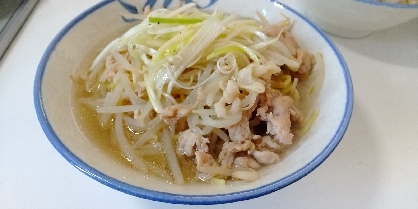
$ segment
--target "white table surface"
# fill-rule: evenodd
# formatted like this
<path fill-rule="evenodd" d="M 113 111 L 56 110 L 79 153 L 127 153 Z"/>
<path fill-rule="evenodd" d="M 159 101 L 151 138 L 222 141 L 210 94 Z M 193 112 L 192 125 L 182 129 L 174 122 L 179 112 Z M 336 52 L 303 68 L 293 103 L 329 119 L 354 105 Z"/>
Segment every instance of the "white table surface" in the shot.
<path fill-rule="evenodd" d="M 341 143 L 326 161 L 310 174 L 297 182 L 277 192 L 255 199 L 229 204 L 210 206 L 194 206 L 174 205 L 146 200 L 125 194 L 103 185 L 80 172 L 63 158 L 52 146 L 41 129 L 36 116 L 33 101 L 33 81 L 38 64 L 45 49 L 56 34 L 74 17 L 98 2 L 98 0 L 41 0 L 38 5 L 3 58 L 0 62 L 0 208 L 174 208 L 261 208 L 358 208 L 418 208 L 418 19 L 388 30 L 377 32 L 365 38 L 359 39 L 347 39 L 330 36 L 343 55 L 350 69 L 354 87 L 354 109 L 350 125 Z M 303 10 L 296 0 L 282 0 L 297 10 Z"/>

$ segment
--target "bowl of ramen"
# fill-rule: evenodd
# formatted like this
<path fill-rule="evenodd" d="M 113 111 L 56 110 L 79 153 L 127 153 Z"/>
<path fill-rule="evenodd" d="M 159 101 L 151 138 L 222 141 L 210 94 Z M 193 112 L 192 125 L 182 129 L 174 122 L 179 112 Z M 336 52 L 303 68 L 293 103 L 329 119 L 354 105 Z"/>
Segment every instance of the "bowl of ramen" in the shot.
<path fill-rule="evenodd" d="M 379 31 L 393 27 L 414 19 L 418 17 L 418 2 L 415 0 L 335 0 L 324 0 L 316 1 L 304 0 L 301 2 L 305 9 L 305 15 L 325 31 L 331 34 L 343 37 L 354 38 L 358 38 L 366 36 L 376 31 Z"/>
<path fill-rule="evenodd" d="M 310 173 L 328 157 L 342 139 L 350 120 L 353 102 L 353 91 L 349 71 L 340 53 L 324 33 L 300 14 L 280 2 L 266 1 L 243 2 L 238 0 L 216 1 L 103 1 L 77 17 L 64 28 L 52 41 L 41 60 L 35 79 L 34 90 L 35 107 L 41 125 L 49 141 L 64 158 L 88 176 L 107 186 L 131 195 L 157 201 L 180 204 L 219 204 L 251 199 L 282 189 Z"/>

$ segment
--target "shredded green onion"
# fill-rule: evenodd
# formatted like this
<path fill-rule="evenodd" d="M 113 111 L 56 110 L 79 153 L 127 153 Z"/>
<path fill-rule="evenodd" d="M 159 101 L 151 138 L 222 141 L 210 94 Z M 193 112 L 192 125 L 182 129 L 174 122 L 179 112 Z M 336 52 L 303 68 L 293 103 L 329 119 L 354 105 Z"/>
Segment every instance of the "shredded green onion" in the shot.
<path fill-rule="evenodd" d="M 152 23 L 156 23 L 161 24 L 159 23 L 170 24 L 193 24 L 198 23 L 204 21 L 204 19 L 196 18 L 172 18 L 154 17 L 149 17 L 149 22 Z"/>
<path fill-rule="evenodd" d="M 236 46 L 226 46 L 215 50 L 206 57 L 206 60 L 208 60 L 214 57 L 224 54 L 226 54 L 230 52 L 244 52 L 246 51 L 241 48 Z"/>

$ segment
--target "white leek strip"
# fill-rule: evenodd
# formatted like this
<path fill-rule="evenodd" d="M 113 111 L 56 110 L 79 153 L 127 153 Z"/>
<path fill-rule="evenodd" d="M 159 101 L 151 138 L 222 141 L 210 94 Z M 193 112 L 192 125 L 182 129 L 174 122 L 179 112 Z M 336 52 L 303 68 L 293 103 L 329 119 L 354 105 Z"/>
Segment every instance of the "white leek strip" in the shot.
<path fill-rule="evenodd" d="M 147 94 L 149 98 L 149 100 L 152 105 L 154 109 L 157 113 L 161 113 L 163 110 L 162 104 L 161 104 L 160 100 L 161 92 L 161 88 L 157 89 L 157 92 L 155 91 L 154 86 L 154 80 L 156 72 L 153 70 L 152 69 L 148 76 L 148 74 L 144 74 L 144 79 L 146 82 L 146 86 Z"/>
<path fill-rule="evenodd" d="M 234 55 L 236 56 L 236 60 L 240 60 L 242 62 L 240 62 L 242 66 L 246 66 L 250 64 L 251 64 L 251 62 L 248 58 L 245 53 L 239 52 L 235 52 Z M 237 62 L 238 64 L 238 61 Z"/>
<path fill-rule="evenodd" d="M 230 41 L 231 40 L 242 33 L 245 29 L 244 27 L 240 27 L 236 29 L 231 31 L 232 32 L 227 33 L 227 36 L 223 39 L 222 40 L 223 42 L 222 43 L 223 45 L 226 41 Z"/>
<path fill-rule="evenodd" d="M 239 37 L 243 37 L 245 34 L 250 35 L 256 35 L 262 39 L 265 40 L 267 39 L 267 36 L 263 33 L 256 29 L 260 29 L 258 28 L 253 28 L 246 25 L 241 25 L 243 26 L 235 26 L 231 28 L 226 28 L 229 30 L 224 32 L 228 35 L 223 39 L 222 39 L 224 42 L 229 41 L 235 38 L 235 39 L 239 39 Z M 235 25 L 235 22 L 232 23 Z"/>
<path fill-rule="evenodd" d="M 164 65 L 163 64 L 159 70 L 155 70 L 154 72 L 154 74 L 155 72 L 153 81 L 154 83 L 154 87 L 157 92 L 161 92 L 159 93 L 160 95 L 165 84 L 169 82 L 169 78 L 167 74 L 169 68 L 172 68 L 172 66 Z"/>
<path fill-rule="evenodd" d="M 131 40 L 131 36 L 132 37 L 140 31 L 147 27 L 148 18 L 147 20 L 147 18 L 143 20 L 142 23 L 139 24 L 133 27 L 123 34 L 120 39 L 121 39 L 121 44 L 125 44 Z"/>
<path fill-rule="evenodd" d="M 124 106 L 119 106 L 103 107 L 99 107 L 95 110 L 99 113 L 119 113 L 128 112 L 132 112 L 136 110 L 142 109 L 146 107 L 145 105 L 126 105 Z"/>
<path fill-rule="evenodd" d="M 261 26 L 259 26 L 256 20 L 252 19 L 236 19 L 232 22 L 234 23 L 228 26 L 236 28 L 240 27 L 257 28 L 257 29 L 261 30 Z"/>
<path fill-rule="evenodd" d="M 234 14 L 232 14 L 228 15 L 224 20 L 222 20 L 221 24 L 225 26 L 230 26 L 228 25 L 232 23 L 236 23 L 235 20 L 237 20 L 239 17 L 238 16 Z"/>
<path fill-rule="evenodd" d="M 255 62 L 253 63 L 259 64 L 259 60 L 257 56 L 255 51 L 248 47 L 247 47 L 244 45 L 240 43 L 233 41 L 231 41 L 229 45 L 231 46 L 235 46 L 240 48 Z"/>
<path fill-rule="evenodd" d="M 197 30 L 191 29 L 190 30 L 184 31 L 183 30 L 181 34 L 175 36 L 172 38 L 159 48 L 157 52 L 153 58 L 153 61 L 158 61 L 163 58 L 163 56 L 167 51 L 171 47 L 182 42 L 190 37 L 197 32 L 195 31 Z"/>
<path fill-rule="evenodd" d="M 120 148 L 128 160 L 129 161 L 138 169 L 143 172 L 148 172 L 148 170 L 144 161 L 138 156 L 135 153 L 127 139 L 124 133 L 123 126 L 123 118 L 122 113 L 117 113 L 119 114 L 116 114 L 115 122 L 115 126 L 116 136 Z"/>
<path fill-rule="evenodd" d="M 147 38 L 147 37 L 142 36 L 134 37 L 131 40 L 131 42 L 135 44 L 144 45 L 144 46 L 152 48 L 156 50 L 166 42 L 167 42 L 167 39 L 160 38 L 159 39 L 157 35 L 156 36 Z"/>
<path fill-rule="evenodd" d="M 185 28 L 185 26 L 183 25 L 175 25 L 177 26 L 169 27 L 162 27 L 164 28 L 158 27 L 159 28 L 153 27 L 149 27 L 147 31 L 148 31 L 149 34 L 153 34 L 160 35 L 156 37 L 159 37 L 165 34 L 177 32 L 183 31 Z"/>
<path fill-rule="evenodd" d="M 144 52 L 149 55 L 154 56 L 157 52 L 158 51 L 150 47 L 144 45 L 136 44 L 135 43 L 135 47 L 139 48 L 142 52 Z"/>
<path fill-rule="evenodd" d="M 181 185 L 184 184 L 184 179 L 177 159 L 171 139 L 170 132 L 167 128 L 164 128 L 162 136 L 163 146 L 166 158 L 168 165 L 173 175 L 174 179 L 176 183 Z"/>
<path fill-rule="evenodd" d="M 245 45 L 250 46 L 250 45 L 260 41 L 260 39 L 263 40 L 267 40 L 262 38 L 262 37 L 266 36 L 261 31 L 260 32 L 261 28 L 252 26 L 244 25 L 240 26 L 235 27 L 238 28 L 242 27 L 244 28 L 241 33 L 237 34 L 237 35 L 233 40 L 240 42 Z M 235 30 L 235 28 L 230 28 L 231 32 Z"/>
<path fill-rule="evenodd" d="M 255 42 L 259 40 L 256 40 L 253 34 L 247 34 L 243 33 L 245 34 L 239 34 L 239 36 L 233 40 L 236 42 L 249 47 L 250 45 L 255 43 Z"/>

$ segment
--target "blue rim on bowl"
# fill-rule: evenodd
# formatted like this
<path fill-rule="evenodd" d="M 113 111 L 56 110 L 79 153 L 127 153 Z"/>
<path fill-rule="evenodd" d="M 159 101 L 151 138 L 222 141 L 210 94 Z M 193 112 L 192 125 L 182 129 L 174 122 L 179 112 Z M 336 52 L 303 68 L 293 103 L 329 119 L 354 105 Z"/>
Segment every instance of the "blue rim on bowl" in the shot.
<path fill-rule="evenodd" d="M 107 4 L 114 2 L 113 0 L 106 0 L 94 6 L 78 16 L 63 28 L 49 45 L 41 60 L 37 70 L 34 82 L 34 102 L 37 115 L 42 128 L 50 142 L 63 157 L 83 173 L 105 185 L 128 194 L 146 199 L 170 203 L 181 204 L 197 204 L 202 205 L 227 203 L 251 199 L 274 192 L 295 182 L 303 177 L 312 171 L 322 163 L 332 152 L 340 142 L 348 126 L 351 117 L 353 105 L 353 89 L 350 75 L 346 64 L 337 48 L 325 34 L 316 26 L 300 14 L 291 8 L 277 1 L 271 1 L 299 17 L 320 34 L 327 44 L 331 47 L 333 52 L 338 59 L 339 64 L 342 66 L 345 80 L 345 87 L 347 91 L 346 101 L 343 118 L 339 125 L 337 130 L 325 148 L 312 160 L 300 169 L 283 178 L 266 185 L 256 188 L 244 191 L 225 194 L 213 195 L 183 195 L 157 191 L 147 189 L 125 183 L 107 175 L 87 164 L 68 149 L 59 138 L 50 123 L 44 108 L 42 94 L 42 85 L 43 77 L 46 67 L 51 55 L 62 38 L 76 25 L 85 18 Z"/>
<path fill-rule="evenodd" d="M 400 4 L 390 3 L 382 2 L 375 0 L 357 0 L 355 1 L 364 3 L 368 4 L 371 4 L 379 6 L 383 6 L 387 7 L 396 8 L 415 9 L 418 9 L 418 4 Z"/>

